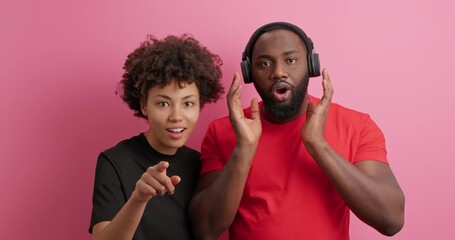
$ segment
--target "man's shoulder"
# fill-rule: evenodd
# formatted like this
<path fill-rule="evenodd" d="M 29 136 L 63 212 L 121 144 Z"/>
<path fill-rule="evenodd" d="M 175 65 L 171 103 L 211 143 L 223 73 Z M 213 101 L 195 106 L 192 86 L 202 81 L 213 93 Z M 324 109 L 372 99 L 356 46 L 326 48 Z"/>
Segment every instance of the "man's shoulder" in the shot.
<path fill-rule="evenodd" d="M 215 119 L 210 122 L 210 124 L 225 124 L 223 123 L 229 122 L 229 117 L 227 114 L 226 116 L 220 117 Z"/>
<path fill-rule="evenodd" d="M 336 112 L 336 113 L 344 115 L 348 117 L 352 116 L 353 117 L 357 117 L 355 116 L 361 117 L 368 116 L 368 114 L 364 112 L 359 111 L 354 109 L 340 104 L 332 101 L 330 104 L 330 112 Z M 319 103 L 320 99 L 321 98 L 319 98 L 309 95 L 310 100 L 315 104 Z"/>
<path fill-rule="evenodd" d="M 225 116 L 215 119 L 210 122 L 210 125 L 230 125 L 229 115 L 225 115 Z M 246 107 L 248 108 L 244 108 L 243 110 L 245 117 L 249 118 L 250 116 L 251 118 L 251 107 Z"/>

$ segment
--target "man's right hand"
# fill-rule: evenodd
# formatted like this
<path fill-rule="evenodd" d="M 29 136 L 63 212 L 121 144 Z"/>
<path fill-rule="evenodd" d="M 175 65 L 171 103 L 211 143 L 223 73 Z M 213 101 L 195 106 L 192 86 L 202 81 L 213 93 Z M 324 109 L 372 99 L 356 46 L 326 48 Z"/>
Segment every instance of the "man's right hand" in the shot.
<path fill-rule="evenodd" d="M 243 110 L 240 96 L 242 87 L 240 84 L 240 78 L 238 73 L 236 72 L 229 90 L 227 94 L 227 100 L 229 112 L 229 118 L 235 132 L 238 144 L 242 146 L 247 145 L 253 145 L 257 146 L 262 130 L 261 122 L 260 117 L 258 100 L 254 97 L 251 101 L 251 118 L 245 118 Z"/>

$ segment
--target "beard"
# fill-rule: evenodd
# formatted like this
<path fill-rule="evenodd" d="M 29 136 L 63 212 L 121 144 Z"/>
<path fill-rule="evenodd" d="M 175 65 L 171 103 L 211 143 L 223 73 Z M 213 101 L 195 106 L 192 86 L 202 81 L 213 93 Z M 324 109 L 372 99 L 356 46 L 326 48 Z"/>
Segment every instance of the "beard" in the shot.
<path fill-rule="evenodd" d="M 273 99 L 272 94 L 272 86 L 267 92 L 263 91 L 257 91 L 261 97 L 263 101 L 265 106 L 271 114 L 275 118 L 284 120 L 292 117 L 296 115 L 302 104 L 308 89 L 309 80 L 309 76 L 310 75 L 306 74 L 300 84 L 296 86 L 292 85 L 291 88 L 291 96 L 288 102 L 278 102 Z"/>

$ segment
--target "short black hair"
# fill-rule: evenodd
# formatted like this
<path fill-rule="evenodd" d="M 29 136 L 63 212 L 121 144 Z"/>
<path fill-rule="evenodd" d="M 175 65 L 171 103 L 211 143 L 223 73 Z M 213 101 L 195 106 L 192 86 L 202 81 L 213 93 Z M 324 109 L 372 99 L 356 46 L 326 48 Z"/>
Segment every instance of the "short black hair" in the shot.
<path fill-rule="evenodd" d="M 311 53 L 314 47 L 312 41 L 301 28 L 293 24 L 285 22 L 273 22 L 262 26 L 255 31 L 250 38 L 245 48 L 242 58 L 243 61 L 247 58 L 251 58 L 254 46 L 258 38 L 264 33 L 279 29 L 289 30 L 295 33 L 300 37 L 304 44 L 308 54 Z"/>

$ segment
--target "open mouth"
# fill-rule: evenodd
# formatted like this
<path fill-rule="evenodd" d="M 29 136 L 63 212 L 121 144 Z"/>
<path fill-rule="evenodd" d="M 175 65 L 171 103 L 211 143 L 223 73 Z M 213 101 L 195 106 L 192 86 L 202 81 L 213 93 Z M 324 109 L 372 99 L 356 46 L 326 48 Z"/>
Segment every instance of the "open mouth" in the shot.
<path fill-rule="evenodd" d="M 184 128 L 170 128 L 166 130 L 169 131 L 171 133 L 181 133 L 186 129 Z"/>
<path fill-rule="evenodd" d="M 281 81 L 282 82 L 277 82 L 273 85 L 271 90 L 273 99 L 276 101 L 282 102 L 286 101 L 290 98 L 291 94 L 291 86 L 287 82 Z"/>
<path fill-rule="evenodd" d="M 277 94 L 282 94 L 286 93 L 287 90 L 288 92 L 288 89 L 284 88 L 278 88 L 280 89 L 276 89 Z"/>
<path fill-rule="evenodd" d="M 178 140 L 182 138 L 185 134 L 184 131 L 187 129 L 185 128 L 168 128 L 167 130 L 169 134 L 169 136 L 171 139 Z"/>

